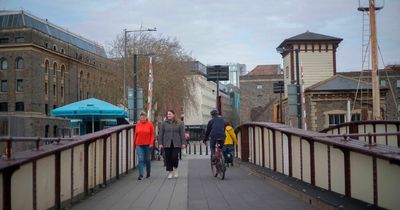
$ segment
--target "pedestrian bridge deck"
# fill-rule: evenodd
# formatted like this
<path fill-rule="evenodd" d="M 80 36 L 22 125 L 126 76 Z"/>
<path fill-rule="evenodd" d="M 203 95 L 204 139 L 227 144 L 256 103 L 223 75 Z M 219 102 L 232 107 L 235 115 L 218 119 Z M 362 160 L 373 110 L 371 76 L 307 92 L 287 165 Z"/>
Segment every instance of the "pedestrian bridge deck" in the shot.
<path fill-rule="evenodd" d="M 208 156 L 202 155 L 192 155 L 184 157 L 180 162 L 178 179 L 167 179 L 166 172 L 161 161 L 152 161 L 152 175 L 149 179 L 137 180 L 137 169 L 129 174 L 122 177 L 116 182 L 81 201 L 72 207 L 73 210 L 94 209 L 102 210 L 111 209 L 115 210 L 119 209 L 123 210 L 128 209 L 171 209 L 175 210 L 184 209 L 216 209 L 220 210 L 225 209 L 313 209 L 310 205 L 279 189 L 269 183 L 258 177 L 237 166 L 227 168 L 226 180 L 222 180 L 212 177 L 210 169 Z"/>

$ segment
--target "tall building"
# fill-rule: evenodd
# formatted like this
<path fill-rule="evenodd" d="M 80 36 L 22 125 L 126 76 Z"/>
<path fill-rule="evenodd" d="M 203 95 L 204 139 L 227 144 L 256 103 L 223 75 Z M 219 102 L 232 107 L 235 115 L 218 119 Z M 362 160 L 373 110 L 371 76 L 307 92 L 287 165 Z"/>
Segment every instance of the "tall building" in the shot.
<path fill-rule="evenodd" d="M 299 49 L 299 71 L 303 68 L 303 73 L 304 89 L 318 82 L 326 79 L 336 74 L 336 50 L 342 39 L 330 36 L 315 33 L 307 31 L 307 32 L 300 34 L 284 40 L 276 49 L 281 53 L 283 60 L 283 67 L 285 90 L 285 96 L 287 96 L 287 85 L 296 83 L 296 65 L 295 50 Z"/>
<path fill-rule="evenodd" d="M 194 61 L 191 66 L 191 74 L 186 78 L 187 86 L 190 90 L 192 97 L 184 101 L 184 121 L 187 131 L 189 131 L 192 139 L 199 139 L 203 135 L 206 128 L 207 123 L 211 118 L 210 111 L 216 108 L 217 84 L 213 81 L 207 81 L 206 72 L 206 66 L 198 61 Z M 233 107 L 231 95 L 227 92 L 231 89 L 221 83 L 219 87 L 222 104 L 222 115 L 227 117 L 233 115 Z"/>
<path fill-rule="evenodd" d="M 226 85 L 230 84 L 240 88 L 240 80 L 239 82 L 240 76 L 247 74 L 246 66 L 245 64 L 233 63 L 228 63 L 229 69 L 229 81 L 221 81 L 222 84 Z"/>
<path fill-rule="evenodd" d="M 116 104 L 122 99 L 122 76 L 119 65 L 107 57 L 103 47 L 89 40 L 49 22 L 24 11 L 0 11 L 0 78 L 1 82 L 0 97 L 0 135 L 49 137 L 56 136 L 59 128 L 65 126 L 65 121 L 50 116 L 50 110 L 80 100 L 93 97 Z"/>

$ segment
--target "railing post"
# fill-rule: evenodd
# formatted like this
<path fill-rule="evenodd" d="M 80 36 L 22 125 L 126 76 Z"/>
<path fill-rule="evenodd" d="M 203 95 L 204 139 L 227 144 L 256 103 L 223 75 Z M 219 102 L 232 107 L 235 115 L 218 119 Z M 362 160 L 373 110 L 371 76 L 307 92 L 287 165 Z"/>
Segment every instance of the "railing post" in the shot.
<path fill-rule="evenodd" d="M 85 195 L 89 195 L 88 187 L 89 177 L 88 169 L 89 165 L 88 163 L 89 157 L 88 159 L 89 146 L 89 142 L 85 142 L 84 145 L 84 191 Z"/>
<path fill-rule="evenodd" d="M 117 134 L 116 137 L 116 178 L 119 179 L 119 166 L 120 160 L 119 162 L 120 146 L 120 141 L 119 143 L 120 137 L 119 138 L 120 132 L 115 133 Z"/>
<path fill-rule="evenodd" d="M 200 155 L 202 155 L 202 144 L 200 142 L 199 146 L 200 148 Z"/>
<path fill-rule="evenodd" d="M 107 154 L 107 141 L 108 137 L 106 136 L 104 137 L 103 138 L 103 185 L 105 186 L 107 183 L 106 173 L 107 169 L 107 158 L 106 160 Z"/>
<path fill-rule="evenodd" d="M 3 210 L 10 210 L 12 209 L 11 194 L 11 179 L 12 175 L 15 171 L 19 169 L 19 166 L 14 166 L 8 168 L 2 172 L 3 178 Z"/>
<path fill-rule="evenodd" d="M 196 143 L 194 143 L 193 147 L 194 145 L 194 154 L 196 154 Z"/>
<path fill-rule="evenodd" d="M 60 208 L 61 210 L 61 152 L 59 151 L 58 150 L 55 154 L 55 209 L 59 210 Z"/>
<path fill-rule="evenodd" d="M 207 142 L 205 143 L 206 149 L 206 155 L 208 155 L 208 151 L 209 147 Z"/>
<path fill-rule="evenodd" d="M 125 130 L 126 138 L 126 174 L 130 173 L 129 172 L 129 148 L 130 150 L 129 141 L 129 130 L 127 130 L 129 129 Z"/>

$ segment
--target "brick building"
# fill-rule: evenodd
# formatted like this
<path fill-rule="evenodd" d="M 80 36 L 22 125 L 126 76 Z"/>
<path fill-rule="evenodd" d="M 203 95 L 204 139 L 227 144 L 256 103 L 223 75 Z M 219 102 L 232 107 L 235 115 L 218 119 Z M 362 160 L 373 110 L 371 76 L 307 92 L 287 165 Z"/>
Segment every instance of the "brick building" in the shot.
<path fill-rule="evenodd" d="M 273 94 L 273 84 L 283 80 L 283 75 L 281 71 L 280 65 L 258 65 L 251 71 L 246 75 L 240 77 L 240 123 L 244 123 L 254 121 L 267 121 L 272 122 L 274 117 L 274 103 L 279 100 L 279 94 Z"/>
<path fill-rule="evenodd" d="M 1 82 L 0 89 L 0 135 L 51 137 L 57 135 L 57 130 L 65 125 L 65 121 L 50 116 L 50 110 L 80 100 L 93 97 L 115 104 L 119 103 L 122 96 L 122 76 L 119 65 L 107 57 L 103 47 L 93 42 L 40 18 L 34 16 L 24 11 L 0 11 L 0 78 Z"/>

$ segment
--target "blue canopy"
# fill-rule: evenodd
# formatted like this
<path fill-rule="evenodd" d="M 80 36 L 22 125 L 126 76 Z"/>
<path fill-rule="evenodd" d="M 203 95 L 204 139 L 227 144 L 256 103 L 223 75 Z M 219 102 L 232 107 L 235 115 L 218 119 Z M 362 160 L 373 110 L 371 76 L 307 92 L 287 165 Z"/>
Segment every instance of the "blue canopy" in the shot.
<path fill-rule="evenodd" d="M 93 120 L 106 119 L 127 118 L 128 114 L 126 113 L 128 112 L 123 109 L 113 105 L 107 102 L 93 98 L 83 100 L 60 107 L 51 111 L 51 115 L 57 117 L 62 117 L 76 119 L 80 119 L 89 121 Z"/>

